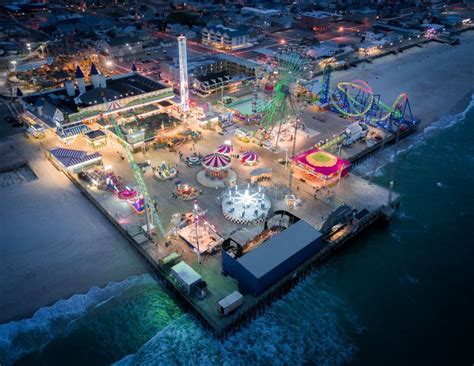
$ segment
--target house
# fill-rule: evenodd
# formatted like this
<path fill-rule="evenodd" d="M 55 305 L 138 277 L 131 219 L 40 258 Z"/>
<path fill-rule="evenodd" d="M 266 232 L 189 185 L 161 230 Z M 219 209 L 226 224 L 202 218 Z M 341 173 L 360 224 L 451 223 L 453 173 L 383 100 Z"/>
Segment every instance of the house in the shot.
<path fill-rule="evenodd" d="M 118 58 L 130 55 L 135 54 L 143 53 L 143 45 L 141 40 L 137 37 L 124 36 L 126 37 L 120 37 L 112 38 L 108 40 L 103 39 L 98 41 L 96 45 L 97 52 L 102 52 L 107 54 L 113 58 Z"/>
<path fill-rule="evenodd" d="M 194 79 L 202 75 L 222 73 L 232 77 L 239 75 L 247 79 L 254 79 L 261 67 L 261 64 L 257 62 L 224 53 L 220 53 L 210 56 L 205 56 L 189 60 L 188 65 L 188 70 L 190 85 Z M 161 65 L 161 69 L 163 77 L 175 85 L 179 85 L 179 64 L 177 61 L 173 63 L 164 63 Z"/>

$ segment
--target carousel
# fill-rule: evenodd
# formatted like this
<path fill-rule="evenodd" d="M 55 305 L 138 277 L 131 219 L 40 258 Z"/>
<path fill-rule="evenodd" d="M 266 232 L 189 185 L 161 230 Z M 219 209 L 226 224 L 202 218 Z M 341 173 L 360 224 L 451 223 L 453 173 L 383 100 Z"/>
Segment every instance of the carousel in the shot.
<path fill-rule="evenodd" d="M 241 160 L 242 164 L 246 166 L 254 166 L 258 164 L 259 159 L 258 154 L 252 151 L 247 151 L 243 153 Z"/>
<path fill-rule="evenodd" d="M 197 188 L 189 184 L 184 184 L 179 182 L 179 183 L 175 185 L 175 193 L 177 197 L 185 201 L 195 199 L 199 194 L 199 192 Z"/>
<path fill-rule="evenodd" d="M 228 140 L 224 142 L 224 144 L 219 145 L 217 149 L 216 148 L 216 153 L 221 154 L 227 156 L 231 156 L 233 152 L 233 147 L 230 141 Z"/>
<path fill-rule="evenodd" d="M 227 185 L 234 185 L 231 183 L 236 181 L 236 175 L 234 171 L 230 169 L 231 161 L 230 157 L 222 154 L 216 153 L 212 153 L 207 155 L 202 158 L 202 165 L 205 169 L 198 173 L 197 178 L 198 182 L 205 186 L 210 187 L 223 187 Z"/>
<path fill-rule="evenodd" d="M 257 189 L 248 187 L 245 189 L 239 189 L 236 185 L 235 189 L 229 189 L 225 194 L 222 200 L 222 211 L 225 218 L 233 222 L 243 225 L 256 225 L 262 223 L 266 218 L 270 209 L 271 205 L 270 199 L 265 195 L 260 186 Z"/>
<path fill-rule="evenodd" d="M 155 178 L 161 181 L 168 180 L 175 178 L 177 175 L 177 169 L 164 161 L 163 161 L 159 167 L 157 167 L 153 168 L 153 173 Z"/>

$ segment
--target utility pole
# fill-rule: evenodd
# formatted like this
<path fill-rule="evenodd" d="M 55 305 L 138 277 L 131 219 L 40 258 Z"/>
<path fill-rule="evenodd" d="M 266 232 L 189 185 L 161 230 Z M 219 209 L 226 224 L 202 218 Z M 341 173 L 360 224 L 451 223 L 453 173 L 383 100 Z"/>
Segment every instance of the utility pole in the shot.
<path fill-rule="evenodd" d="M 300 119 L 300 113 L 298 113 L 296 117 L 295 124 L 293 140 L 292 152 L 291 156 L 292 158 L 295 156 L 296 144 L 297 131 L 298 123 Z M 292 182 L 292 166 L 290 166 L 289 173 L 289 181 L 288 186 L 291 192 Z"/>

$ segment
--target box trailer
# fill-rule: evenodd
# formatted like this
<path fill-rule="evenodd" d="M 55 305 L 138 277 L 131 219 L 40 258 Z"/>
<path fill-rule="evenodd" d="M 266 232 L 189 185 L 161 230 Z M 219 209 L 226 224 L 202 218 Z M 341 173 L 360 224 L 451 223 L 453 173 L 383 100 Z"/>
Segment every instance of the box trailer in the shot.
<path fill-rule="evenodd" d="M 219 313 L 223 314 L 224 316 L 227 315 L 239 307 L 243 304 L 243 297 L 241 293 L 237 291 L 235 291 L 230 294 L 222 299 L 218 302 L 218 309 Z"/>
<path fill-rule="evenodd" d="M 182 261 L 175 265 L 171 268 L 171 272 L 178 282 L 188 295 L 190 295 L 195 287 L 201 282 L 202 278 L 193 268 L 183 261 Z"/>

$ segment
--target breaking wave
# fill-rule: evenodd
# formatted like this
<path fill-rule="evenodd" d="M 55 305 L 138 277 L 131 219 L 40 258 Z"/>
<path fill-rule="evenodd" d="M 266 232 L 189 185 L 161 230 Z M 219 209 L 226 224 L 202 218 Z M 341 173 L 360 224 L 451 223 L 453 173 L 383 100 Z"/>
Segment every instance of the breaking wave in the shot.
<path fill-rule="evenodd" d="M 126 290 L 136 286 L 150 284 L 156 284 L 156 278 L 151 274 L 146 274 L 131 277 L 119 282 L 111 282 L 102 288 L 96 287 L 91 288 L 86 294 L 76 294 L 67 299 L 60 300 L 50 307 L 45 307 L 38 310 L 31 318 L 18 321 L 14 321 L 0 325 L 0 360 L 2 365 L 8 365 L 12 364 L 26 354 L 42 348 L 50 341 L 67 333 L 73 323 L 84 315 L 87 311 L 100 305 L 121 294 Z"/>
<path fill-rule="evenodd" d="M 202 327 L 198 321 L 190 314 L 184 314 L 162 329 L 135 353 L 120 360 L 114 366 L 189 364 L 220 365 L 246 365 L 253 364 L 270 365 L 301 364 L 308 363 L 322 365 L 338 365 L 350 361 L 357 349 L 351 340 L 350 333 L 359 334 L 365 329 L 357 322 L 357 316 L 347 308 L 344 302 L 319 283 L 319 276 L 313 274 L 282 299 L 276 302 L 261 316 L 222 343 L 215 339 L 211 333 Z"/>

